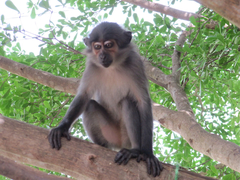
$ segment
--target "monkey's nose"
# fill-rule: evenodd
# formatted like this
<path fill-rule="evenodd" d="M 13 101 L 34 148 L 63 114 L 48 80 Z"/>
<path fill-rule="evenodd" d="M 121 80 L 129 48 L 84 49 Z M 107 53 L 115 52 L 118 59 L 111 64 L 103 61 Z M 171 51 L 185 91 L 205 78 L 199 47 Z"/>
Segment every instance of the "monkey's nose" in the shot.
<path fill-rule="evenodd" d="M 99 55 L 99 58 L 103 60 L 106 59 L 106 55 L 102 53 L 102 54 Z"/>

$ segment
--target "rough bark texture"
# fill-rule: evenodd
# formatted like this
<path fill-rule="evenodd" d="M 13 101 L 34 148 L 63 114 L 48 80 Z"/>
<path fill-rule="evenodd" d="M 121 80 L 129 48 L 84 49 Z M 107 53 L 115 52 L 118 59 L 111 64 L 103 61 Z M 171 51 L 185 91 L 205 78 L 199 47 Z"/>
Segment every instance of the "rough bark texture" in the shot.
<path fill-rule="evenodd" d="M 19 163 L 6 157 L 0 156 L 0 174 L 12 179 L 17 180 L 42 180 L 46 179 L 51 180 L 58 180 L 56 179 L 62 180 L 66 180 L 70 178 L 67 178 L 51 175 L 33 168 Z"/>
<path fill-rule="evenodd" d="M 164 107 L 157 104 L 153 104 L 153 114 L 155 119 L 157 119 L 160 124 L 167 128 L 180 134 L 189 144 L 194 149 L 208 156 L 213 159 L 222 163 L 228 166 L 234 170 L 240 172 L 240 168 L 239 164 L 240 160 L 240 147 L 234 143 L 226 141 L 222 139 L 218 135 L 212 134 L 204 130 L 189 114 L 189 112 L 176 112 Z"/>
<path fill-rule="evenodd" d="M 0 67 L 12 73 L 26 78 L 34 81 L 41 84 L 46 85 L 54 89 L 61 91 L 67 92 L 73 94 L 75 94 L 78 86 L 80 82 L 80 80 L 75 78 L 67 78 L 51 75 L 53 74 L 44 71 L 38 70 L 20 63 L 14 61 L 1 56 L 0 57 Z"/>
<path fill-rule="evenodd" d="M 5 157 L 21 162 L 29 164 L 51 170 L 67 174 L 77 179 L 99 179 L 110 180 L 115 179 L 132 180 L 145 179 L 143 180 L 153 179 L 158 180 L 174 179 L 175 175 L 175 167 L 168 164 L 163 164 L 164 169 L 160 176 L 161 177 L 154 178 L 146 173 L 146 166 L 145 162 L 138 163 L 132 159 L 126 166 L 114 164 L 113 161 L 116 152 L 110 150 L 94 144 L 72 137 L 72 141 L 67 141 L 64 137 L 62 140 L 62 147 L 59 151 L 50 148 L 50 146 L 47 140 L 48 130 L 22 122 L 11 119 L 0 115 L 0 154 Z M 178 180 L 212 180 L 215 178 L 205 177 L 198 174 L 181 169 L 178 171 Z"/>
<path fill-rule="evenodd" d="M 238 0 L 193 0 L 213 10 L 240 28 L 240 1 Z M 185 20 L 189 20 L 190 17 L 193 16 L 197 18 L 202 16 L 194 13 L 193 13 L 182 11 L 166 6 L 156 3 L 144 0 L 122 0 L 124 1 L 153 11 L 162 13 L 176 18 Z"/>
<path fill-rule="evenodd" d="M 161 4 L 148 1 L 144 0 L 122 0 L 124 1 L 147 9 L 158 12 L 180 19 L 187 20 L 189 21 L 189 19 L 192 15 L 193 16 L 196 18 L 202 17 L 200 15 L 193 13 L 187 12 L 172 8 L 168 6 L 163 5 Z"/>
<path fill-rule="evenodd" d="M 194 0 L 197 2 L 213 10 L 219 14 L 223 17 L 230 21 L 230 22 L 234 24 L 240 28 L 240 1 L 238 0 Z"/>

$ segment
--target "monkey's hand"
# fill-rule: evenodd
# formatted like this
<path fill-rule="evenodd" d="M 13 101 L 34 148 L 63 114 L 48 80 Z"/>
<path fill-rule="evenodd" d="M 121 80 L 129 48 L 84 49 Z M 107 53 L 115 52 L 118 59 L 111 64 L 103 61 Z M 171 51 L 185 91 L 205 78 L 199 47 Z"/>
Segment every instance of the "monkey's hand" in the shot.
<path fill-rule="evenodd" d="M 65 137 L 68 139 L 66 140 L 71 140 L 70 133 L 69 135 L 68 129 L 65 125 L 61 125 L 61 123 L 59 126 L 51 130 L 48 136 L 48 140 L 50 144 L 50 145 L 52 148 L 56 148 L 58 151 L 61 147 L 61 137 Z"/>
<path fill-rule="evenodd" d="M 118 163 L 119 165 L 123 162 L 124 165 L 126 165 L 131 158 L 137 158 L 140 154 L 140 150 L 134 149 L 126 149 L 124 148 L 120 150 L 115 157 L 115 163 Z"/>
<path fill-rule="evenodd" d="M 137 162 L 140 162 L 141 160 L 146 161 L 147 165 L 147 171 L 150 176 L 151 174 L 155 177 L 160 175 L 160 174 L 163 169 L 163 167 L 159 160 L 153 155 L 150 155 L 150 156 L 143 153 L 141 153 L 137 158 Z"/>

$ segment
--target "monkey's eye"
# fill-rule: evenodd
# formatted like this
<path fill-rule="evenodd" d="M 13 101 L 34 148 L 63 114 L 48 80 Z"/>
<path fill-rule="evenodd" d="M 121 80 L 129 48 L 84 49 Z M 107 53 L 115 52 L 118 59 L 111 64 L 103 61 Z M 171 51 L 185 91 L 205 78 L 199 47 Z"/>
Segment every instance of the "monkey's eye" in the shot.
<path fill-rule="evenodd" d="M 104 44 L 105 49 L 106 48 L 110 48 L 113 47 L 114 43 L 113 45 L 113 42 L 109 41 L 106 41 Z"/>
<path fill-rule="evenodd" d="M 94 49 L 98 50 L 101 49 L 101 44 L 97 43 L 94 44 Z"/>

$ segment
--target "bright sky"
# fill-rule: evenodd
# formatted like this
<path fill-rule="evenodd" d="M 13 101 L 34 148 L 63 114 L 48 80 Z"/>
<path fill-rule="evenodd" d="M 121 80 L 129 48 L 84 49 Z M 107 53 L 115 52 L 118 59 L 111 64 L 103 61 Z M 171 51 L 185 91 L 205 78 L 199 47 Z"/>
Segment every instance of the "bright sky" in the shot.
<path fill-rule="evenodd" d="M 45 13 L 44 15 L 38 16 L 34 19 L 30 19 L 30 13 L 27 8 L 27 4 L 28 0 L 12 0 L 13 4 L 18 8 L 21 13 L 21 19 L 17 11 L 11 9 L 6 6 L 4 0 L 0 0 L 0 15 L 4 14 L 5 18 L 5 22 L 9 23 L 14 26 L 22 25 L 22 29 L 32 33 L 37 34 L 39 28 L 41 28 L 48 24 L 50 17 L 50 13 Z M 49 1 L 50 5 L 55 13 L 53 13 L 51 17 L 52 21 L 61 17 L 57 12 L 61 10 L 65 12 L 67 18 L 73 17 L 79 15 L 79 11 L 77 10 L 68 9 L 60 7 L 56 8 L 55 5 L 60 5 L 60 3 L 56 0 Z M 39 41 L 30 39 L 27 40 L 20 36 L 19 40 L 21 45 L 22 50 L 24 50 L 28 53 L 33 52 L 37 55 L 40 49 L 38 46 L 40 43 Z M 195 12 L 198 10 L 199 4 L 194 1 L 190 0 L 182 0 L 182 2 L 176 2 L 174 6 L 170 6 L 172 7 L 181 10 L 189 12 Z M 122 15 L 121 8 L 114 8 L 113 15 L 108 17 L 107 21 L 116 22 L 120 24 L 123 24 L 125 20 L 125 15 Z M 139 19 L 149 17 L 149 21 L 152 21 L 152 16 L 147 13 L 147 10 L 146 13 L 138 13 Z M 166 5 L 168 5 L 168 0 L 161 0 L 156 2 Z M 37 11 L 37 15 L 45 10 L 40 8 L 40 11 Z M 37 2 L 37 0 L 32 0 L 33 4 Z M 118 18 L 122 16 L 124 18 Z M 1 23 L 0 29 L 2 25 Z"/>

